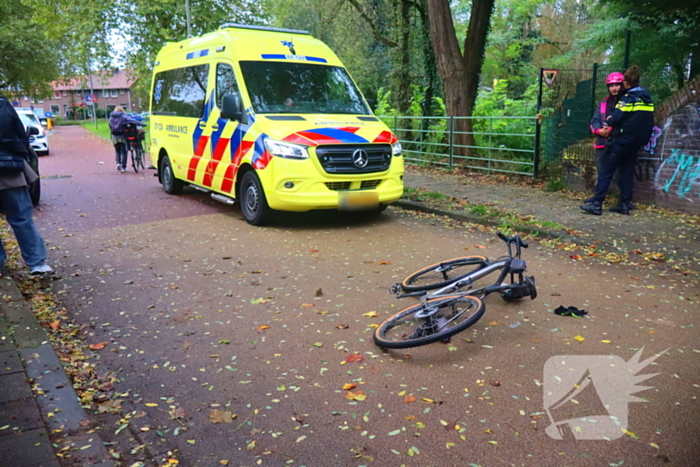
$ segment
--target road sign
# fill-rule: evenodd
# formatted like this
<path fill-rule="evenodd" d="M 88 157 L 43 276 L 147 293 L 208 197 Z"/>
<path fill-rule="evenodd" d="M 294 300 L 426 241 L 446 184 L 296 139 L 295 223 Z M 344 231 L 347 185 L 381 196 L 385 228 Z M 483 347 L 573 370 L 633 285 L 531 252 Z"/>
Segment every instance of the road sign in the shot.
<path fill-rule="evenodd" d="M 86 102 L 92 103 L 96 103 L 97 102 L 97 98 L 95 95 L 89 94 L 91 95 L 85 95 L 85 98 Z"/>
<path fill-rule="evenodd" d="M 53 114 L 52 116 L 52 112 L 45 112 L 45 116 L 48 118 L 52 118 Z"/>

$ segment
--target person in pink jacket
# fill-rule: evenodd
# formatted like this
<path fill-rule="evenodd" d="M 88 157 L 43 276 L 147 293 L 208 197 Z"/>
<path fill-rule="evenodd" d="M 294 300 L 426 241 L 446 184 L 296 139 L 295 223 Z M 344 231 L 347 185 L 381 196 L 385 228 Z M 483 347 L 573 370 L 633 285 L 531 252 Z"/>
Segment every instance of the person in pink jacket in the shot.
<path fill-rule="evenodd" d="M 595 164 L 597 169 L 597 173 L 601 174 L 601 163 L 607 151 L 607 147 L 608 139 L 612 132 L 612 128 L 606 124 L 606 119 L 611 116 L 619 99 L 624 93 L 623 85 L 624 75 L 619 72 L 614 72 L 607 75 L 606 82 L 609 94 L 600 103 L 596 111 L 591 120 L 590 125 L 591 132 L 598 136 L 594 144 L 595 152 Z M 593 200 L 590 198 L 584 201 L 584 204 L 590 204 Z"/>

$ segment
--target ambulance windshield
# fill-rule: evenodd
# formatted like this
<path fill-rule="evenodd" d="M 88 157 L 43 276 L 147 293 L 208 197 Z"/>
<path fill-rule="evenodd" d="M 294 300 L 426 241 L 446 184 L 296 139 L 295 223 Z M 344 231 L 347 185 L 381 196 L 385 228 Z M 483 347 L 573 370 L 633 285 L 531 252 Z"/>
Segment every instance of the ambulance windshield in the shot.
<path fill-rule="evenodd" d="M 241 61 L 240 65 L 247 89 L 255 112 L 264 114 L 277 113 L 312 114 L 345 114 L 370 115 L 370 111 L 360 93 L 344 68 L 340 67 L 305 63 L 266 61 Z"/>

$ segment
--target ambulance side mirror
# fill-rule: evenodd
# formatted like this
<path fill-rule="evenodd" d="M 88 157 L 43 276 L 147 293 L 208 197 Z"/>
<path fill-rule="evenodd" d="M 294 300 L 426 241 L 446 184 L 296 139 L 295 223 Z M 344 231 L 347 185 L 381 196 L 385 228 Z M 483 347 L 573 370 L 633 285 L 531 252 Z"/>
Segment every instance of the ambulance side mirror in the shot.
<path fill-rule="evenodd" d="M 243 110 L 242 103 L 239 95 L 229 94 L 223 95 L 220 114 L 221 118 L 232 120 L 236 120 L 244 124 L 248 124 L 247 114 Z"/>
<path fill-rule="evenodd" d="M 40 133 L 39 129 L 35 127 L 31 126 L 29 127 L 28 128 L 28 133 L 30 136 L 39 135 Z"/>

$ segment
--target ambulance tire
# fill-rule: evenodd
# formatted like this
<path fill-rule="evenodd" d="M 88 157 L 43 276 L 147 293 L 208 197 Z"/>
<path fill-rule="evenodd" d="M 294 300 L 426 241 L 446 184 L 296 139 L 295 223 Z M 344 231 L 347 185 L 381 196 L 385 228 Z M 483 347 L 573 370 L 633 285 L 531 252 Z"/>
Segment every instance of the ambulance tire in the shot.
<path fill-rule="evenodd" d="M 161 162 L 162 169 L 161 174 L 161 181 L 164 191 L 169 194 L 181 194 L 184 187 L 184 183 L 180 180 L 175 177 L 170 160 L 166 155 Z"/>
<path fill-rule="evenodd" d="M 250 224 L 256 226 L 264 225 L 270 222 L 272 216 L 272 212 L 267 202 L 265 194 L 259 179 L 255 172 L 251 170 L 244 174 L 241 181 L 239 191 L 240 209 L 246 221 Z"/>

